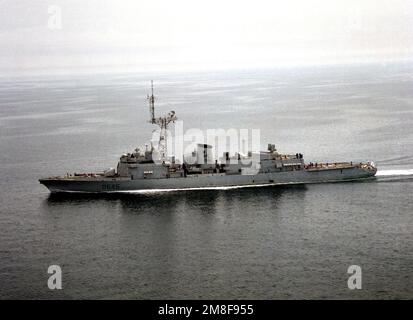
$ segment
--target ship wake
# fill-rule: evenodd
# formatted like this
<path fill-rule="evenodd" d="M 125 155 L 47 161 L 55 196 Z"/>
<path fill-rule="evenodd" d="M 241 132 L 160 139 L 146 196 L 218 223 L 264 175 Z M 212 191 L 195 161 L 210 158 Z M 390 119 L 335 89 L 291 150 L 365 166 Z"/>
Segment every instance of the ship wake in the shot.
<path fill-rule="evenodd" d="M 394 170 L 378 170 L 376 174 L 377 177 L 381 177 L 400 176 L 413 176 L 413 169 L 398 169 Z"/>

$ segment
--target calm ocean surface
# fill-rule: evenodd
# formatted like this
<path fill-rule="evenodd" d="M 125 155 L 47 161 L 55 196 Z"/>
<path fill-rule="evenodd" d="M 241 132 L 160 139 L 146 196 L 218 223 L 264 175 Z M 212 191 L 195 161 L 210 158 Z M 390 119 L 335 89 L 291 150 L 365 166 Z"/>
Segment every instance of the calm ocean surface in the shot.
<path fill-rule="evenodd" d="M 252 299 L 307 298 L 358 299 L 413 298 L 413 65 L 376 65 L 177 74 L 113 74 L 0 78 L 0 298 L 58 299 L 63 298 L 105 298 L 148 299 L 157 298 Z M 48 190 L 37 182 L 40 177 L 64 174 L 68 172 L 99 171 L 116 165 L 119 156 L 149 141 L 153 127 L 146 122 L 149 117 L 146 96 L 149 91 L 150 79 L 154 79 L 158 113 L 175 110 L 186 128 L 252 128 L 261 130 L 262 147 L 271 142 L 282 152 L 303 153 L 306 161 L 375 161 L 379 169 L 377 179 L 364 182 L 221 190 L 187 191 L 105 196 L 50 196 Z M 63 291 L 47 289 L 47 267 L 53 264 L 61 265 L 63 272 Z M 349 290 L 347 268 L 354 264 L 362 267 L 362 290 Z"/>

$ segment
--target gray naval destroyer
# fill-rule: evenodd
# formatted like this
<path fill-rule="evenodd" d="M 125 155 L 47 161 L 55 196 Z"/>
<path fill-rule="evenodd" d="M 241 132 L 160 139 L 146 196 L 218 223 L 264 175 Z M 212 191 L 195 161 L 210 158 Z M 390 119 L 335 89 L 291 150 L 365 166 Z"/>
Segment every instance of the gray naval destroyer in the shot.
<path fill-rule="evenodd" d="M 348 162 L 320 163 L 305 163 L 302 153 L 290 154 L 283 154 L 278 152 L 273 144 L 268 144 L 268 151 L 250 152 L 246 155 L 238 153 L 231 155 L 226 151 L 219 160 L 213 160 L 212 153 L 212 146 L 207 144 L 199 144 L 189 157 L 183 157 L 182 163 L 175 161 L 175 157 L 166 157 L 166 131 L 169 125 L 177 120 L 174 110 L 164 117 L 155 117 L 154 105 L 155 99 L 152 86 L 152 93 L 148 98 L 151 118 L 149 122 L 160 127 L 159 141 L 157 150 L 152 146 L 143 150 L 137 148 L 131 153 L 123 154 L 120 158 L 116 169 L 112 168 L 100 173 L 78 173 L 40 179 L 39 182 L 45 186 L 53 193 L 68 192 L 97 193 L 169 190 L 248 187 L 261 186 L 354 181 L 372 177 L 376 174 L 377 170 L 373 162 L 358 163 Z M 250 169 L 255 158 L 255 170 Z"/>

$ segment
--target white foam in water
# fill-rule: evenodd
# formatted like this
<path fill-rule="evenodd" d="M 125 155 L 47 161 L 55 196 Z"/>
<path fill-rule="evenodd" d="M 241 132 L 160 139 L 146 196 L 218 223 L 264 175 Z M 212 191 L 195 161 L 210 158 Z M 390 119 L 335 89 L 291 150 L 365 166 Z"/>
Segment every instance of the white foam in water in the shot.
<path fill-rule="evenodd" d="M 378 170 L 376 176 L 394 176 L 409 175 L 413 175 L 413 169 L 402 169 L 400 170 Z"/>

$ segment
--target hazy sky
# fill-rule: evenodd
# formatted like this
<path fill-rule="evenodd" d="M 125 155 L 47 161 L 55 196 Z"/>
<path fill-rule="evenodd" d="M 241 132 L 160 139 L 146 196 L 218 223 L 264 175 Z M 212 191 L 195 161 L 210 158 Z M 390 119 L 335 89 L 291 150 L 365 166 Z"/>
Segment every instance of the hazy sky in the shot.
<path fill-rule="evenodd" d="M 413 51 L 413 0 L 296 0 L 270 1 L 210 0 L 206 1 L 186 0 L 161 1 L 153 0 L 0 0 L 0 71 L 4 73 L 32 70 L 51 70 L 55 68 L 74 70 L 82 67 L 113 68 L 132 68 L 138 70 L 169 70 L 271 67 L 275 66 L 398 60 L 411 58 Z"/>

